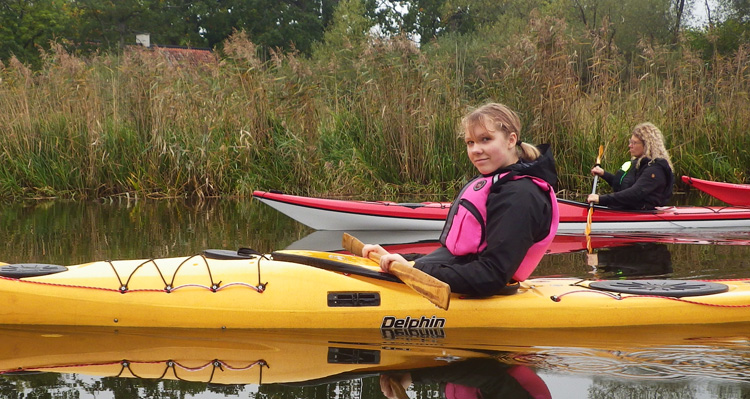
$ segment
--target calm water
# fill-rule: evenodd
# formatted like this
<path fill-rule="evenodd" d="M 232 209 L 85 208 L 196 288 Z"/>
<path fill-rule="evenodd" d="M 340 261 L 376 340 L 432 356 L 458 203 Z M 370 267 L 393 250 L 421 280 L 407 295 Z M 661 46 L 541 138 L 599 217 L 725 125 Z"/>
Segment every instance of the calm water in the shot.
<path fill-rule="evenodd" d="M 406 394 L 410 398 L 436 398 L 453 391 L 475 398 L 478 386 L 484 398 L 520 398 L 545 389 L 555 398 L 750 398 L 750 324 L 709 328 L 697 327 L 571 331 L 474 331 L 413 336 L 390 336 L 375 332 L 305 332 L 179 331 L 43 328 L 0 328 L 0 370 L 0 396 L 10 398 L 224 398 L 382 398 L 381 378 L 387 392 L 391 380 L 414 379 Z M 254 201 L 226 201 L 195 203 L 156 201 L 104 203 L 52 202 L 1 206 L 0 211 L 0 260 L 10 263 L 35 262 L 67 265 L 97 260 L 179 256 L 198 253 L 204 249 L 250 247 L 263 252 L 284 248 L 340 250 L 340 232 L 315 232 Z M 614 278 L 750 278 L 750 233 L 741 231 L 717 232 L 691 231 L 665 234 L 600 235 L 593 237 L 596 257 L 587 257 L 583 236 L 559 236 L 534 275 Z M 396 245 L 420 240 L 420 246 L 393 246 L 403 252 L 428 250 L 434 243 L 434 234 L 411 232 L 353 232 L 364 241 Z M 22 368 L 25 373 L 6 373 Z"/>

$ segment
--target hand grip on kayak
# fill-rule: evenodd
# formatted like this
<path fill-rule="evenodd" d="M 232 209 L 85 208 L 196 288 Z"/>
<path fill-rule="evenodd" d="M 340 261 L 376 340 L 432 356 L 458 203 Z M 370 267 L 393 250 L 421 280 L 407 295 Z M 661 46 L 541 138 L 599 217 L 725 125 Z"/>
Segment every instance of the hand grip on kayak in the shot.
<path fill-rule="evenodd" d="M 411 266 L 398 262 L 393 262 L 390 267 L 390 272 L 415 291 L 440 308 L 447 310 L 449 306 L 451 291 L 449 285 Z M 344 249 L 356 255 L 361 256 L 364 245 L 361 241 L 345 232 L 342 237 L 342 245 Z M 371 252 L 369 258 L 379 263 L 380 257 L 378 253 Z"/>

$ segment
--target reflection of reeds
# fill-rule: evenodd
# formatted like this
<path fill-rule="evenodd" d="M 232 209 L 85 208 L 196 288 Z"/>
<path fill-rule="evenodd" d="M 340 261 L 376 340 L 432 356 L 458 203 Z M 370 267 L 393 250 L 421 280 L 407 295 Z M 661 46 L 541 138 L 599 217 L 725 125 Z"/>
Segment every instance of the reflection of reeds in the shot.
<path fill-rule="evenodd" d="M 0 261 L 11 263 L 37 262 L 67 265 L 99 260 L 143 259 L 193 255 L 207 249 L 221 249 L 236 250 L 242 246 L 266 253 L 281 248 L 309 234 L 309 229 L 278 212 L 270 212 L 267 206 L 257 201 L 237 200 L 209 200 L 191 203 L 179 200 L 133 201 L 120 198 L 104 203 L 85 201 L 40 201 L 30 204 L 6 204 L 0 208 Z"/>
<path fill-rule="evenodd" d="M 490 42 L 477 48 L 448 40 L 420 51 L 403 38 L 327 50 L 309 60 L 294 54 L 274 54 L 269 61 L 260 61 L 250 40 L 238 33 L 225 44 L 223 58 L 201 63 L 179 61 L 158 50 L 129 49 L 120 55 L 73 56 L 58 47 L 45 56 L 42 68 L 37 73 L 12 60 L 0 70 L 0 129 L 4 134 L 0 158 L 0 197 L 44 196 L 97 197 L 133 192 L 155 197 L 248 195 L 253 189 L 278 189 L 301 194 L 353 195 L 370 199 L 417 198 L 447 200 L 472 172 L 456 134 L 457 122 L 468 106 L 491 100 L 507 103 L 522 114 L 525 141 L 553 144 L 564 193 L 585 192 L 590 183 L 589 170 L 600 144 L 605 144 L 604 167 L 614 170 L 627 156 L 626 141 L 631 127 L 649 119 L 664 131 L 678 174 L 736 182 L 750 179 L 750 138 L 745 131 L 750 122 L 750 72 L 746 67 L 749 48 L 743 47 L 732 57 L 717 56 L 707 63 L 684 47 L 677 50 L 643 44 L 639 55 L 628 61 L 606 38 L 606 26 L 582 40 L 571 40 L 562 21 L 535 18 L 525 32 L 502 44 Z"/>

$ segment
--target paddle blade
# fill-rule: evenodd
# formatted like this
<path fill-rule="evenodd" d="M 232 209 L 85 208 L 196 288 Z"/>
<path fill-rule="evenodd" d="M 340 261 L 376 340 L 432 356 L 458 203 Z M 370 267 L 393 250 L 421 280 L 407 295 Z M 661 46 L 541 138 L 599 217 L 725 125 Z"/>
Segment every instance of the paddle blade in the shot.
<path fill-rule="evenodd" d="M 342 247 L 346 250 L 357 256 L 362 257 L 364 244 L 358 239 L 347 233 L 343 233 L 342 238 Z"/>
<path fill-rule="evenodd" d="M 413 267 L 397 262 L 391 263 L 390 272 L 412 289 L 440 308 L 447 310 L 449 306 L 451 293 L 449 285 Z M 362 256 L 362 252 L 364 245 L 361 241 L 345 232 L 342 237 L 342 245 L 344 249 L 358 256 Z M 369 258 L 377 262 L 380 258 L 380 254 L 371 253 Z"/>
<path fill-rule="evenodd" d="M 437 306 L 442 309 L 447 310 L 450 302 L 450 289 L 449 285 L 413 267 L 397 262 L 393 262 L 390 267 L 390 272 L 400 279 L 408 286 Z"/>

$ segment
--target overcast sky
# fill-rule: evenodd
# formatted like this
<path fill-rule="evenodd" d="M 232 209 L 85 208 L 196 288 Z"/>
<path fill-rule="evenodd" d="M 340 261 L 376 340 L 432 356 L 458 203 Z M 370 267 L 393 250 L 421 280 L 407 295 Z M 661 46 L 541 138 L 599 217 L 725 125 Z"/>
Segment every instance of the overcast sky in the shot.
<path fill-rule="evenodd" d="M 692 9 L 695 20 L 691 21 L 690 25 L 695 26 L 703 26 L 707 24 L 706 0 L 696 0 L 693 4 L 693 9 Z M 713 18 L 716 11 L 716 0 L 708 0 L 709 7 L 711 8 L 711 13 Z"/>

